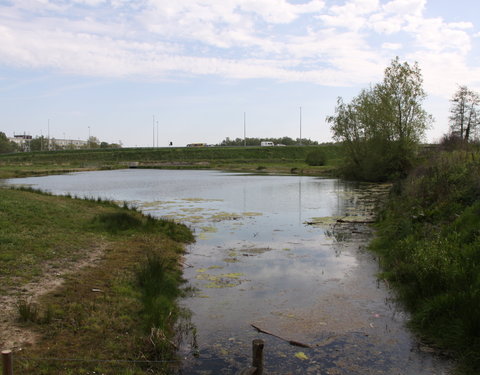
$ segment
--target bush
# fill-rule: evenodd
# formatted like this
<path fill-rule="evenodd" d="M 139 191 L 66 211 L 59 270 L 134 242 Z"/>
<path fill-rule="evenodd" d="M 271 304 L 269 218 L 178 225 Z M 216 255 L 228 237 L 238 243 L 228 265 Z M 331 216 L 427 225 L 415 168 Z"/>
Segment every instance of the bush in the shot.
<path fill-rule="evenodd" d="M 306 157 L 306 163 L 310 166 L 322 166 L 326 164 L 326 158 L 325 153 L 321 150 L 316 150 L 308 153 Z"/>

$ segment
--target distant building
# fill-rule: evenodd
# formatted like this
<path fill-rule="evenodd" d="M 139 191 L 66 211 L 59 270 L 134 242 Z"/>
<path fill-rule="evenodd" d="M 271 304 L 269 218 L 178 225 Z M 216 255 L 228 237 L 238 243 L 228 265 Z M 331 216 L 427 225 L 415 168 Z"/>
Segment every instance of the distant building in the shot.
<path fill-rule="evenodd" d="M 15 133 L 13 138 L 9 138 L 10 141 L 13 142 L 18 145 L 19 150 L 26 152 L 26 151 L 30 151 L 30 143 L 32 139 L 31 135 L 22 134 L 24 135 L 15 135 Z"/>
<path fill-rule="evenodd" d="M 62 139 L 58 139 L 52 138 L 48 139 L 44 138 L 44 145 L 43 150 L 72 149 L 88 148 L 88 141 L 84 140 Z M 27 134 L 19 135 L 13 135 L 15 136 L 8 139 L 17 144 L 19 151 L 27 152 L 31 150 L 30 144 L 34 138 L 30 135 L 25 135 Z"/>
<path fill-rule="evenodd" d="M 88 141 L 81 140 L 59 139 L 52 138 L 51 140 L 50 138 L 50 149 L 73 149 L 86 148 L 88 145 Z"/>

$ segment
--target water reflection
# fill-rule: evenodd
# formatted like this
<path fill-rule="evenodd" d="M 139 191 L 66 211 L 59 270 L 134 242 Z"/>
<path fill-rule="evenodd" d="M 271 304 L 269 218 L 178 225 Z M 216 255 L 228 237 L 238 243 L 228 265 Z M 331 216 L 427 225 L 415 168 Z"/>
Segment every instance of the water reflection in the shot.
<path fill-rule="evenodd" d="M 270 373 L 357 374 L 443 374 L 448 366 L 442 360 L 415 350 L 416 343 L 404 326 L 406 315 L 391 302 L 388 292 L 375 276 L 379 270 L 371 254 L 362 250 L 369 240 L 369 228 L 364 224 L 350 221 L 367 222 L 375 202 L 371 198 L 371 187 L 337 180 L 295 176 L 255 176 L 202 171 L 120 170 L 20 179 L 8 183 L 25 183 L 54 193 L 103 198 L 131 202 L 152 215 L 177 218 L 195 228 L 197 242 L 189 247 L 185 260 L 184 276 L 195 289 L 195 293 L 182 301 L 183 306 L 193 312 L 191 322 L 197 329 L 194 343 L 181 346 L 180 353 L 185 359 L 181 372 L 185 374 L 231 374 L 249 362 L 251 340 L 260 336 L 266 340 L 266 371 Z M 297 356 L 299 349 L 277 339 L 260 334 L 251 327 L 252 323 L 293 340 L 307 343 L 313 347 L 303 351 L 306 358 Z M 336 223 L 339 218 L 348 218 L 347 223 Z"/>

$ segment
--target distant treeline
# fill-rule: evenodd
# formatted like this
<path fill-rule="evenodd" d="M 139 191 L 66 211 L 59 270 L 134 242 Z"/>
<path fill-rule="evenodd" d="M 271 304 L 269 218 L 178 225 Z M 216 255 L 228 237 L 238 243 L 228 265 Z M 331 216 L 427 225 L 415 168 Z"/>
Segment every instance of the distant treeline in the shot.
<path fill-rule="evenodd" d="M 300 141 L 300 138 L 295 139 L 295 140 L 289 137 L 273 138 L 244 138 L 246 139 L 241 138 L 231 139 L 228 137 L 217 145 L 222 146 L 260 146 L 262 141 L 268 141 L 272 142 L 276 145 L 280 144 L 288 146 L 291 145 L 318 145 L 318 142 L 303 138 Z"/>

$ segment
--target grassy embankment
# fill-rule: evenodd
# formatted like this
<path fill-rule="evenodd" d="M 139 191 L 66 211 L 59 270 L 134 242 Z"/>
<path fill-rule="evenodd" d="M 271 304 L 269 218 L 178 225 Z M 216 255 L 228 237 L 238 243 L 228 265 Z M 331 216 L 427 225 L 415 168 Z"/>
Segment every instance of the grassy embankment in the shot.
<path fill-rule="evenodd" d="M 150 365 L 125 362 L 104 362 L 100 360 L 157 360 L 172 359 L 175 321 L 183 312 L 175 305 L 175 298 L 181 294 L 182 279 L 178 263 L 183 251 L 183 243 L 193 241 L 193 236 L 189 229 L 169 221 L 157 220 L 125 207 L 119 207 L 112 203 L 73 199 L 68 197 L 59 197 L 28 191 L 0 189 L 0 282 L 2 295 L 15 301 L 15 323 L 34 334 L 35 342 L 14 353 L 15 374 L 141 374 L 148 373 Z M 28 292 L 34 284 L 38 293 L 45 278 L 69 270 L 61 278 L 65 280 L 59 287 L 37 298 L 28 296 Z M 35 360 L 35 358 L 80 359 L 88 361 L 61 361 Z M 163 373 L 162 366 L 157 364 L 156 371 Z M 2 340 L 8 340 L 9 336 L 2 332 Z"/>
<path fill-rule="evenodd" d="M 398 291 L 400 298 L 412 312 L 411 326 L 422 336 L 433 344 L 452 353 L 459 361 L 459 372 L 466 374 L 480 374 L 480 152 L 476 150 L 462 151 L 458 150 L 453 152 L 435 152 L 415 169 L 406 180 L 395 186 L 388 204 L 381 217 L 378 227 L 378 237 L 370 247 L 381 255 L 384 276 Z"/>
<path fill-rule="evenodd" d="M 256 147 L 218 147 L 196 148 L 135 148 L 113 149 L 77 150 L 23 153 L 0 155 L 0 178 L 8 178 L 86 170 L 124 168 L 133 163 L 138 163 L 138 167 L 146 168 L 201 169 L 216 169 L 236 171 L 250 171 L 280 173 L 292 173 L 318 175 L 331 172 L 338 165 L 341 158 L 341 148 L 337 145 L 326 144 L 319 146 Z M 324 166 L 309 166 L 305 161 L 308 154 L 315 150 L 321 150 L 325 154 L 326 162 Z"/>

